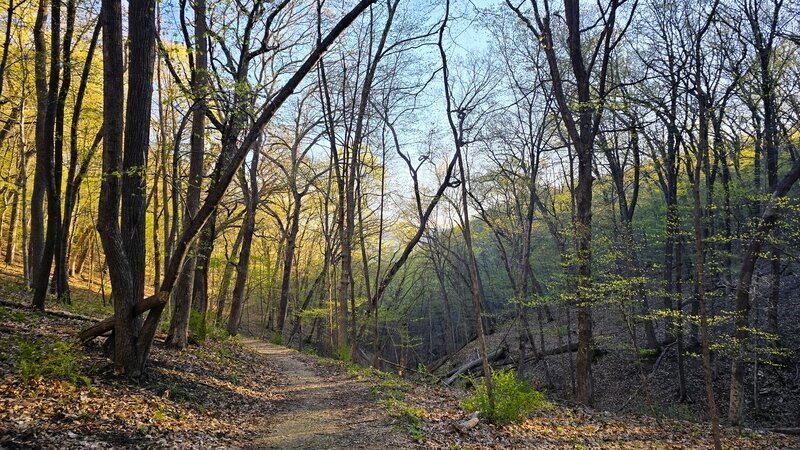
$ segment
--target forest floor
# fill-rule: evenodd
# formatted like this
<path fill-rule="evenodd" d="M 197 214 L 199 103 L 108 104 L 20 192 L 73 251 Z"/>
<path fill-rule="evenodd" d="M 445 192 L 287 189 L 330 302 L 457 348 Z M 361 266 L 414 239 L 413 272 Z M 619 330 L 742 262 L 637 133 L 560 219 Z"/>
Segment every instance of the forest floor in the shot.
<path fill-rule="evenodd" d="M 154 346 L 147 376 L 137 384 L 116 376 L 103 353 L 101 341 L 78 347 L 69 343 L 78 331 L 109 311 L 91 292 L 75 289 L 72 305 L 40 314 L 25 306 L 30 296 L 15 275 L 0 273 L 0 448 L 287 448 L 554 448 L 665 448 L 688 449 L 711 448 L 707 424 L 613 414 L 572 405 L 557 404 L 532 414 L 520 423 L 499 427 L 483 421 L 463 433 L 455 425 L 471 416 L 461 406 L 469 391 L 436 385 L 433 378 L 403 379 L 391 374 L 307 354 L 259 341 L 214 337 L 180 352 L 166 348 L 158 339 Z M 800 448 L 800 439 L 768 432 L 730 428 L 723 430 L 726 449 Z"/>
<path fill-rule="evenodd" d="M 374 394 L 367 382 L 351 376 L 342 376 L 341 370 L 331 370 L 332 363 L 321 363 L 319 359 L 287 348 L 254 340 L 244 340 L 245 345 L 268 359 L 271 366 L 280 374 L 277 387 L 284 397 L 267 433 L 256 437 L 248 446 L 254 448 L 297 449 L 350 448 L 398 448 L 411 446 L 410 438 L 397 429 L 388 415 L 386 409 L 377 407 Z"/>

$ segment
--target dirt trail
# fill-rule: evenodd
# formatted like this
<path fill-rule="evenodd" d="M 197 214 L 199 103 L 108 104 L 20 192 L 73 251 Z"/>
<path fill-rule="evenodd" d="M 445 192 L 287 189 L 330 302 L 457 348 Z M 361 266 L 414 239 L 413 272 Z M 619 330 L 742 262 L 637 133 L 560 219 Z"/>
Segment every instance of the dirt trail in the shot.
<path fill-rule="evenodd" d="M 355 448 L 364 449 L 405 448 L 412 446 L 407 437 L 397 431 L 384 409 L 372 399 L 367 384 L 335 373 L 328 373 L 321 367 L 313 362 L 313 358 L 290 349 L 254 340 L 245 340 L 246 344 L 269 358 L 274 368 L 283 374 L 282 383 L 278 387 L 278 392 L 286 397 L 278 406 L 279 410 L 272 418 L 273 426 L 255 439 L 248 448 L 283 449 L 320 449 Z"/>

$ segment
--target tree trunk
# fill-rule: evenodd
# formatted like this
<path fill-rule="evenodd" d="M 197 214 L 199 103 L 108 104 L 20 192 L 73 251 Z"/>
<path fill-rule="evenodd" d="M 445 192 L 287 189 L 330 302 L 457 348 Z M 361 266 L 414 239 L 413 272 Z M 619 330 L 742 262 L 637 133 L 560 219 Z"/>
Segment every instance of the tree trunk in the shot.
<path fill-rule="evenodd" d="M 57 100 L 55 116 L 55 142 L 54 146 L 55 156 L 55 185 L 60 197 L 63 161 L 64 126 L 66 101 L 71 84 L 72 76 L 72 41 L 76 10 L 75 0 L 68 0 L 66 6 L 66 20 L 62 54 L 63 68 L 62 81 Z M 55 266 L 53 275 L 57 298 L 62 302 L 71 303 L 68 280 L 68 253 L 74 204 L 77 196 L 77 191 L 73 185 L 73 179 L 77 164 L 77 157 L 73 158 L 72 144 L 70 147 L 70 157 L 67 182 L 69 186 L 65 196 L 63 218 L 60 222 L 55 247 Z M 77 140 L 77 129 L 70 126 L 71 141 Z M 79 98 L 76 102 L 79 108 L 83 98 Z M 86 66 L 91 66 L 91 58 L 88 58 Z M 73 113 L 73 123 L 77 120 Z M 88 76 L 88 69 L 83 72 Z M 94 50 L 93 46 L 90 51 Z M 82 91 L 79 96 L 83 95 Z"/>
<path fill-rule="evenodd" d="M 709 149 L 709 132 L 707 112 L 708 102 L 702 83 L 702 67 L 703 59 L 701 41 L 704 34 L 710 25 L 715 12 L 717 3 L 716 2 L 705 24 L 695 36 L 694 53 L 695 62 L 694 87 L 698 110 L 697 115 L 699 124 L 698 129 L 698 139 L 692 176 L 693 221 L 695 244 L 695 299 L 699 309 L 703 367 L 707 405 L 712 424 L 712 430 L 714 445 L 717 450 L 722 450 L 721 436 L 714 393 L 712 369 L 711 365 L 709 325 L 705 291 L 705 259 L 703 213 L 700 195 L 700 186 L 704 160 L 706 160 Z"/>
<path fill-rule="evenodd" d="M 195 62 L 192 77 L 193 82 L 192 91 L 197 103 L 192 112 L 192 124 L 190 140 L 189 175 L 183 224 L 185 230 L 199 212 L 204 170 L 206 107 L 205 102 L 207 79 L 207 44 L 205 16 L 205 0 L 194 1 L 195 22 L 194 27 L 194 46 L 188 49 L 192 53 Z M 175 306 L 166 343 L 172 347 L 183 349 L 188 343 L 189 322 L 194 294 L 194 288 L 198 286 L 198 274 L 203 279 L 202 263 L 200 255 L 209 244 L 208 239 L 213 239 L 213 232 L 207 237 L 209 231 L 205 226 L 199 240 L 193 245 L 183 266 L 174 297 Z M 201 292 L 201 300 L 205 300 L 205 292 Z M 199 283 L 203 289 L 205 279 Z M 201 270 L 196 270 L 199 263 Z"/>
<path fill-rule="evenodd" d="M 221 324 L 222 322 L 225 304 L 229 294 L 230 286 L 230 282 L 233 274 L 233 270 L 238 266 L 238 259 L 243 238 L 244 228 L 242 225 L 238 232 L 231 251 L 225 266 L 218 294 L 216 316 L 215 324 Z"/>
<path fill-rule="evenodd" d="M 64 301 L 69 301 L 68 270 L 69 265 L 67 248 L 66 244 L 71 234 L 73 213 L 76 206 L 80 185 L 88 170 L 90 161 L 99 145 L 99 141 L 102 136 L 102 130 L 97 136 L 92 146 L 78 169 L 78 126 L 96 45 L 99 38 L 101 23 L 98 19 L 90 42 L 75 101 L 70 126 L 70 155 L 64 203 L 64 212 L 60 239 L 63 244 L 59 247 L 56 262 L 55 274 L 58 297 Z M 62 86 L 63 99 L 59 100 L 60 115 L 59 119 L 63 133 L 63 108 L 70 82 L 71 63 L 67 62 L 71 54 L 70 47 L 75 11 L 74 0 L 70 0 L 67 7 L 68 15 L 67 32 L 64 39 L 64 57 L 65 61 L 64 74 L 64 82 Z"/>
<path fill-rule="evenodd" d="M 30 230 L 28 256 L 29 287 L 33 288 L 39 272 L 44 252 L 44 201 L 47 182 L 45 175 L 45 159 L 47 151 L 45 147 L 45 128 L 48 100 L 47 69 L 47 53 L 44 32 L 44 25 L 48 18 L 47 2 L 43 0 L 39 3 L 35 24 L 33 29 L 35 52 L 35 88 L 37 101 L 35 131 L 36 159 L 32 194 L 30 206 Z"/>
<path fill-rule="evenodd" d="M 277 321 L 277 331 L 283 335 L 288 306 L 291 271 L 295 252 L 297 235 L 299 230 L 299 225 L 302 197 L 297 191 L 297 187 L 293 186 L 293 207 L 291 221 L 287 238 L 286 251 L 284 257 L 281 286 L 280 299 Z"/>
<path fill-rule="evenodd" d="M 786 195 L 793 185 L 800 177 L 800 162 L 795 162 L 793 168 L 779 183 L 765 207 L 759 223 L 749 242 L 740 271 L 736 294 L 736 307 L 734 341 L 737 346 L 737 352 L 732 364 L 729 409 L 729 424 L 736 426 L 741 425 L 744 406 L 744 380 L 746 368 L 747 341 L 749 337 L 750 292 L 753 275 L 763 245 L 769 233 L 779 219 L 778 200 Z"/>
<path fill-rule="evenodd" d="M 249 187 L 243 182 L 244 190 L 247 194 L 247 211 L 242 228 L 242 247 L 237 265 L 237 275 L 232 296 L 231 307 L 228 323 L 228 332 L 232 335 L 238 335 L 242 312 L 245 300 L 245 290 L 249 267 L 253 234 L 255 226 L 257 207 L 259 202 L 258 187 L 258 173 L 257 169 L 260 152 L 260 146 L 256 145 L 253 150 L 249 173 Z"/>
<path fill-rule="evenodd" d="M 41 158 L 42 172 L 44 177 L 47 202 L 47 225 L 44 245 L 42 253 L 42 259 L 33 262 L 38 264 L 38 271 L 34 280 L 34 286 L 33 305 L 44 311 L 45 298 L 49 289 L 50 272 L 60 236 L 61 212 L 60 196 L 62 167 L 60 149 L 57 145 L 61 138 L 56 136 L 56 123 L 58 115 L 59 93 L 59 74 L 61 67 L 61 2 L 51 2 L 50 66 L 47 93 L 47 108 L 45 114 L 41 149 L 37 148 L 37 167 Z"/>

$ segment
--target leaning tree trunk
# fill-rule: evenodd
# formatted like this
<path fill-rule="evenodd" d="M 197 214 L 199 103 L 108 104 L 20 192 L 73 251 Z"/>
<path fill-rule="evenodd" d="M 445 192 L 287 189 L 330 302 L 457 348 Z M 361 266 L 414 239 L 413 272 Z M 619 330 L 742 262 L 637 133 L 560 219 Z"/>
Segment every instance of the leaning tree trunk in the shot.
<path fill-rule="evenodd" d="M 749 335 L 750 293 L 753 275 L 763 245 L 769 233 L 775 225 L 779 217 L 779 199 L 785 196 L 800 176 L 800 162 L 795 162 L 792 169 L 778 184 L 770 199 L 766 205 L 760 221 L 749 242 L 739 274 L 739 279 L 736 292 L 736 307 L 734 341 L 738 346 L 736 354 L 732 364 L 728 419 L 731 425 L 737 426 L 741 424 L 742 420 L 744 404 L 744 379 L 746 367 L 746 345 Z"/>
<path fill-rule="evenodd" d="M 104 320 L 82 331 L 78 339 L 85 341 L 113 330 L 115 337 L 115 364 L 130 377 L 138 377 L 144 368 L 162 312 L 175 285 L 179 270 L 192 242 L 213 213 L 241 165 L 271 119 L 340 35 L 376 0 L 362 0 L 340 19 L 310 53 L 303 63 L 269 101 L 244 137 L 240 145 L 227 156 L 228 161 L 217 183 L 210 191 L 197 215 L 175 243 L 175 249 L 158 292 L 146 298 L 135 299 L 132 303 L 117 302 L 121 307 L 115 309 L 115 316 Z M 104 141 L 104 174 L 119 169 L 121 133 L 112 133 L 108 130 L 121 130 L 122 53 L 121 10 L 120 0 L 103 0 L 103 24 L 105 61 L 111 64 L 104 64 L 104 114 L 107 137 Z M 127 290 L 133 283 L 128 266 L 116 218 L 117 205 L 119 204 L 118 183 L 113 177 L 103 177 L 100 210 L 102 217 L 98 216 L 98 229 L 104 230 L 101 234 L 114 289 L 121 292 L 120 298 L 127 302 L 131 300 Z M 131 30 L 136 30 L 131 37 L 131 50 L 142 51 L 143 44 L 135 41 L 147 27 L 147 22 L 139 19 L 147 13 L 141 10 L 155 11 L 152 5 L 142 5 L 138 1 L 131 4 Z M 130 339 L 118 339 L 118 336 L 129 337 L 130 324 L 137 316 L 150 311 L 134 344 L 130 346 Z M 149 129 L 149 120 L 139 122 Z"/>

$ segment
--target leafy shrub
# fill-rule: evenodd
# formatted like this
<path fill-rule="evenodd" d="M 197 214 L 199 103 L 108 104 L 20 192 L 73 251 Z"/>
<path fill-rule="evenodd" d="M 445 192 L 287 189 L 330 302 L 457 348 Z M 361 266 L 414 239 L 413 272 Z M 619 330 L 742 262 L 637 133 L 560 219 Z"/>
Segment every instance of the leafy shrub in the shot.
<path fill-rule="evenodd" d="M 91 388 L 90 379 L 82 374 L 77 366 L 77 356 L 72 348 L 68 343 L 59 341 L 52 344 L 47 344 L 39 342 L 21 342 L 19 346 L 19 352 L 18 366 L 23 382 L 27 384 L 44 379 L 58 379 L 67 380 L 76 385 L 81 383 Z"/>
<path fill-rule="evenodd" d="M 283 340 L 282 333 L 279 331 L 272 331 L 269 338 L 269 342 L 276 345 L 283 345 Z"/>
<path fill-rule="evenodd" d="M 518 420 L 535 411 L 549 406 L 543 394 L 535 389 L 526 381 L 517 379 L 513 370 L 507 371 L 492 371 L 492 392 L 495 404 L 493 410 L 491 409 L 486 387 L 483 381 L 470 380 L 475 388 L 475 394 L 464 402 L 462 406 L 470 412 L 478 411 L 487 420 L 498 425 L 504 425 Z"/>
<path fill-rule="evenodd" d="M 206 325 L 206 338 L 212 341 L 228 341 L 231 337 L 226 327 L 220 324 L 215 324 L 210 321 Z"/>
<path fill-rule="evenodd" d="M 696 421 L 700 420 L 697 415 L 687 403 L 675 403 L 663 407 L 663 410 L 657 412 L 666 417 L 672 420 L 691 421 Z"/>
<path fill-rule="evenodd" d="M 351 362 L 352 360 L 350 346 L 346 345 L 336 351 L 336 359 L 340 360 L 338 361 Z"/>
<path fill-rule="evenodd" d="M 204 342 L 207 336 L 207 325 L 203 314 L 193 309 L 190 311 L 189 326 L 189 336 L 192 341 L 196 343 L 200 343 Z"/>

